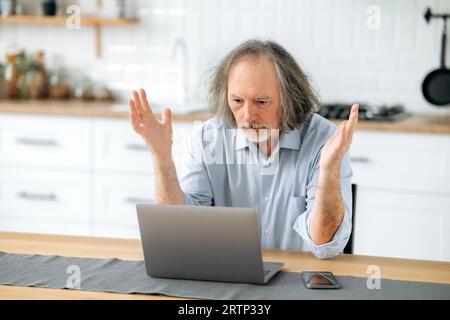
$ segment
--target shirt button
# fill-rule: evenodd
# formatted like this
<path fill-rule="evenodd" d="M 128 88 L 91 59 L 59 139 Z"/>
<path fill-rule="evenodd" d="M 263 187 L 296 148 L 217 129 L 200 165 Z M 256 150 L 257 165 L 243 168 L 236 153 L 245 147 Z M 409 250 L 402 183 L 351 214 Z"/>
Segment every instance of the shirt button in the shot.
<path fill-rule="evenodd" d="M 269 201 L 269 196 L 265 197 L 265 200 L 266 202 Z"/>
<path fill-rule="evenodd" d="M 265 229 L 264 232 L 264 234 L 267 234 L 265 235 L 269 234 L 269 229 Z"/>

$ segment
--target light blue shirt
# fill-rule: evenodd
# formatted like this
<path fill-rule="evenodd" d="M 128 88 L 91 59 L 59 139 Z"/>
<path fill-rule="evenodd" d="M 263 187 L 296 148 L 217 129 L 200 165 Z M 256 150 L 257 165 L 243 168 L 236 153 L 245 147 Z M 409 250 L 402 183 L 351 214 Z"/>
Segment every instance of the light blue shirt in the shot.
<path fill-rule="evenodd" d="M 280 134 L 279 142 L 269 158 L 263 155 L 241 130 L 233 129 L 225 129 L 217 118 L 210 119 L 196 128 L 186 147 L 185 158 L 179 174 L 179 181 L 186 205 L 222 206 L 256 208 L 260 224 L 262 247 L 310 251 L 318 258 L 330 258 L 342 253 L 351 233 L 352 198 L 351 187 L 352 173 L 349 152 L 344 155 L 340 170 L 341 193 L 345 212 L 341 223 L 330 242 L 320 245 L 315 244 L 310 236 L 309 223 L 315 197 L 315 192 L 320 170 L 319 165 L 320 153 L 324 144 L 336 129 L 335 124 L 314 113 L 308 126 L 303 125 L 292 131 Z M 304 128 L 303 138 L 301 134 Z"/>

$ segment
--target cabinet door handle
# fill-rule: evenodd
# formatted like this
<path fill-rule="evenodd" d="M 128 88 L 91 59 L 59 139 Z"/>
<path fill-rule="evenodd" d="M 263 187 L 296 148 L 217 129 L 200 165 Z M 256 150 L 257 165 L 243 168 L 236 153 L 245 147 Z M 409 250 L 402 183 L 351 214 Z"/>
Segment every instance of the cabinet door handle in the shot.
<path fill-rule="evenodd" d="M 54 147 L 58 146 L 58 142 L 56 140 L 52 139 L 42 139 L 23 137 L 19 137 L 16 139 L 16 143 L 19 144 L 35 146 L 39 146 Z"/>
<path fill-rule="evenodd" d="M 45 201 L 56 202 L 57 201 L 57 197 L 55 193 L 39 193 L 23 191 L 21 191 L 17 193 L 17 197 L 20 198 L 27 200 L 38 200 Z"/>
<path fill-rule="evenodd" d="M 148 151 L 148 150 L 147 146 L 138 144 L 137 144 L 130 143 L 125 145 L 126 149 L 136 151 Z"/>
<path fill-rule="evenodd" d="M 356 157 L 351 157 L 351 162 L 365 163 L 369 163 L 370 161 L 371 160 L 367 157 L 361 157 L 363 156 L 359 157 L 358 156 Z"/>
<path fill-rule="evenodd" d="M 129 197 L 125 198 L 125 200 L 127 204 L 147 203 L 153 203 L 155 202 L 154 199 L 148 198 Z"/>

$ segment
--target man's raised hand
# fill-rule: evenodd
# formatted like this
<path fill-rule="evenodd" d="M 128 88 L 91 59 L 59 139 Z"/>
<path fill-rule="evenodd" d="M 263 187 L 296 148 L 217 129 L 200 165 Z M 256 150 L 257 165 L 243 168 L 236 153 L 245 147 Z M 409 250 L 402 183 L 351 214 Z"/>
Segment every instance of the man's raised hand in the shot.
<path fill-rule="evenodd" d="M 162 111 L 162 122 L 159 122 L 156 118 L 147 99 L 145 89 L 139 89 L 139 92 L 133 90 L 129 102 L 130 111 L 129 118 L 135 132 L 140 135 L 150 150 L 153 156 L 160 160 L 167 160 L 171 158 L 172 135 L 171 110 L 167 108 Z"/>
<path fill-rule="evenodd" d="M 344 121 L 340 123 L 333 135 L 327 141 L 322 149 L 320 162 L 320 166 L 321 170 L 336 170 L 340 167 L 340 163 L 342 158 L 344 154 L 349 148 L 352 141 L 353 134 L 357 127 L 358 121 L 358 114 L 359 104 L 353 104 L 350 111 L 349 119 Z"/>

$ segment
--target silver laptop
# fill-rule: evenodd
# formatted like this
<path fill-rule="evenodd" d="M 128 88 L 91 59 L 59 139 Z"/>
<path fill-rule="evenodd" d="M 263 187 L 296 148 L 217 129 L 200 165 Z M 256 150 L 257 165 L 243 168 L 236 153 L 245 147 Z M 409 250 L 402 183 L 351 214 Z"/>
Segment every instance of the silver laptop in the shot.
<path fill-rule="evenodd" d="M 152 277 L 246 283 L 265 284 L 282 268 L 283 263 L 267 262 L 262 261 L 259 227 L 257 215 L 255 209 L 242 208 L 197 206 L 137 204 L 137 212 L 147 274 Z"/>

